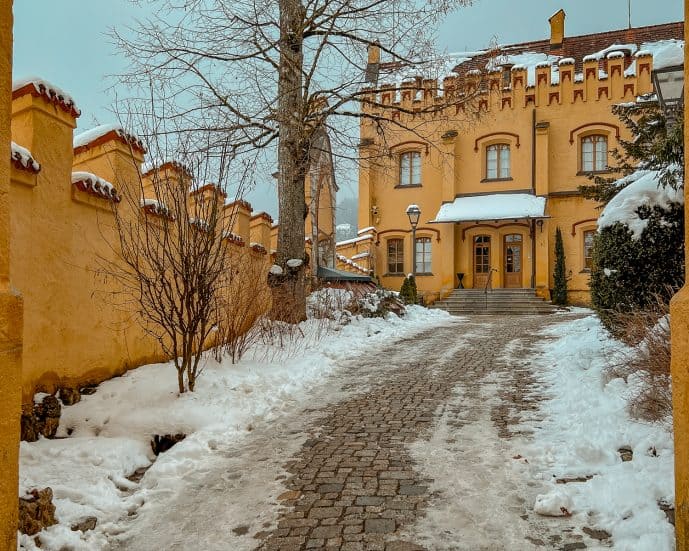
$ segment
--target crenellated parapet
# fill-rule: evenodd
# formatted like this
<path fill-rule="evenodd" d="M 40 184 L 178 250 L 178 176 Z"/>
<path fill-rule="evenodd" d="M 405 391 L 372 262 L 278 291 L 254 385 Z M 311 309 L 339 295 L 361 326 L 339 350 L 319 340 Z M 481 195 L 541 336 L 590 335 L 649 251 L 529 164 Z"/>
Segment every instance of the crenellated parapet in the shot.
<path fill-rule="evenodd" d="M 365 112 L 391 119 L 398 118 L 406 113 L 451 114 L 469 108 L 481 111 L 492 111 L 526 109 L 604 101 L 611 102 L 631 101 L 653 91 L 651 77 L 654 62 L 652 52 L 640 51 L 633 54 L 621 46 L 601 55 L 586 56 L 578 60 L 571 58 L 558 58 L 526 64 L 507 64 L 483 71 L 472 69 L 460 75 L 453 74 L 440 79 L 409 79 L 394 83 L 383 83 L 375 89 L 366 89 L 362 99 L 362 108 Z"/>

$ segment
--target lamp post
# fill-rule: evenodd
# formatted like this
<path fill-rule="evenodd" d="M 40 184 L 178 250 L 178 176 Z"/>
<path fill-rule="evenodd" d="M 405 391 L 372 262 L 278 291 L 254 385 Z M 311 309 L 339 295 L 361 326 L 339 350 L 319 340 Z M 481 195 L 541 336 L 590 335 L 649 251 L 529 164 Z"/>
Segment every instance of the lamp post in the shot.
<path fill-rule="evenodd" d="M 406 212 L 410 222 L 412 229 L 412 275 L 416 276 L 416 229 L 420 218 L 421 212 L 420 208 L 416 204 L 412 204 L 407 207 Z"/>
<path fill-rule="evenodd" d="M 652 70 L 652 77 L 653 84 L 658 100 L 659 105 L 664 112 L 670 124 L 675 122 L 678 113 L 683 107 L 684 85 L 684 65 L 674 65 Z"/>

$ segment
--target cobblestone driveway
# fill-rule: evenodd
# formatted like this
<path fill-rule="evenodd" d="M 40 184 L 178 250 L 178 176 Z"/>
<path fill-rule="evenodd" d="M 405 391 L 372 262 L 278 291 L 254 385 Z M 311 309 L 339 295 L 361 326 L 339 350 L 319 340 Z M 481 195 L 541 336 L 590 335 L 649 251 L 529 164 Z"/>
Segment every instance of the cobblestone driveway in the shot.
<path fill-rule="evenodd" d="M 312 426 L 310 437 L 286 467 L 291 476 L 286 481 L 276 530 L 256 533 L 259 549 L 284 551 L 305 549 L 378 550 L 392 551 L 437 548 L 426 537 L 423 544 L 414 534 L 414 528 L 432 504 L 431 480 L 424 477 L 410 457 L 409 445 L 428 439 L 439 414 L 449 405 L 455 388 L 463 390 L 462 404 L 452 406 L 451 426 L 458 431 L 484 413 L 497 434 L 496 440 L 529 436 L 513 432 L 513 426 L 520 415 L 532 413 L 537 407 L 538 397 L 532 388 L 531 368 L 512 361 L 530 343 L 531 335 L 549 323 L 565 321 L 564 316 L 524 316 L 507 318 L 476 318 L 447 327 L 442 327 L 396 343 L 348 366 L 351 387 L 366 389 L 322 410 L 322 418 Z M 585 547 L 579 536 L 566 538 L 569 528 L 562 523 L 554 533 L 542 519 L 534 518 L 523 495 L 507 511 L 511 523 L 522 523 L 523 527 L 507 526 L 502 527 L 521 534 L 521 545 L 507 545 L 498 532 L 482 549 L 576 549 Z M 456 549 L 476 549 L 447 535 L 438 534 L 438 547 Z M 484 386 L 493 384 L 496 398 L 486 402 Z M 488 518 L 505 511 L 490 510 L 471 512 Z M 507 349 L 518 339 L 522 347 Z M 502 383 L 495 386 L 496 376 Z"/>

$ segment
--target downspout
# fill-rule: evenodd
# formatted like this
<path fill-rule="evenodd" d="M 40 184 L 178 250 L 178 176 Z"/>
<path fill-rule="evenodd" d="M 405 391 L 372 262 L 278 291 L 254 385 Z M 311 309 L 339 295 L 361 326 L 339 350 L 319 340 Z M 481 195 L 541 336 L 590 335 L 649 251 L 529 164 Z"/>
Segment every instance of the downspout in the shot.
<path fill-rule="evenodd" d="M 531 182 L 532 192 L 535 197 L 536 193 L 536 110 L 534 106 L 532 113 L 532 145 Z M 532 270 L 531 277 L 531 288 L 535 290 L 536 272 L 536 224 L 534 219 L 531 219 L 531 248 L 532 246 L 531 257 Z"/>

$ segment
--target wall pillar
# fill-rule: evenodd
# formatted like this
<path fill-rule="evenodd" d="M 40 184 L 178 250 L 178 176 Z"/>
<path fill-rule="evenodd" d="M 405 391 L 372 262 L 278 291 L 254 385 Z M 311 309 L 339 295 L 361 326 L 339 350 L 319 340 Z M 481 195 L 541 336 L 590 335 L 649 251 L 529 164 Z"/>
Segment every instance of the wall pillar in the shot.
<path fill-rule="evenodd" d="M 10 177 L 10 142 L 12 50 L 13 25 L 12 0 L 0 0 L 0 388 L 4 389 L 0 403 L 0 489 L 0 551 L 16 551 L 16 540 L 18 501 L 18 474 L 21 398 L 21 373 L 23 318 L 23 304 L 21 296 L 10 286 L 10 218 L 9 205 Z"/>
<path fill-rule="evenodd" d="M 671 367 L 672 380 L 675 464 L 676 550 L 681 551 L 689 551 L 689 283 L 684 286 L 671 301 L 671 332 L 672 348 Z M 686 223 L 689 218 L 689 188 L 685 184 L 685 253 L 689 259 L 689 224 Z M 684 144 L 689 143 L 689 119 L 685 118 L 684 127 Z M 689 52 L 685 51 L 685 82 L 689 74 Z M 689 105 L 689 89 L 685 86 L 685 105 Z M 684 0 L 685 16 L 689 14 L 689 0 Z M 685 40 L 689 38 L 689 27 L 685 25 Z M 685 157 L 685 174 L 689 167 L 689 163 Z"/>

